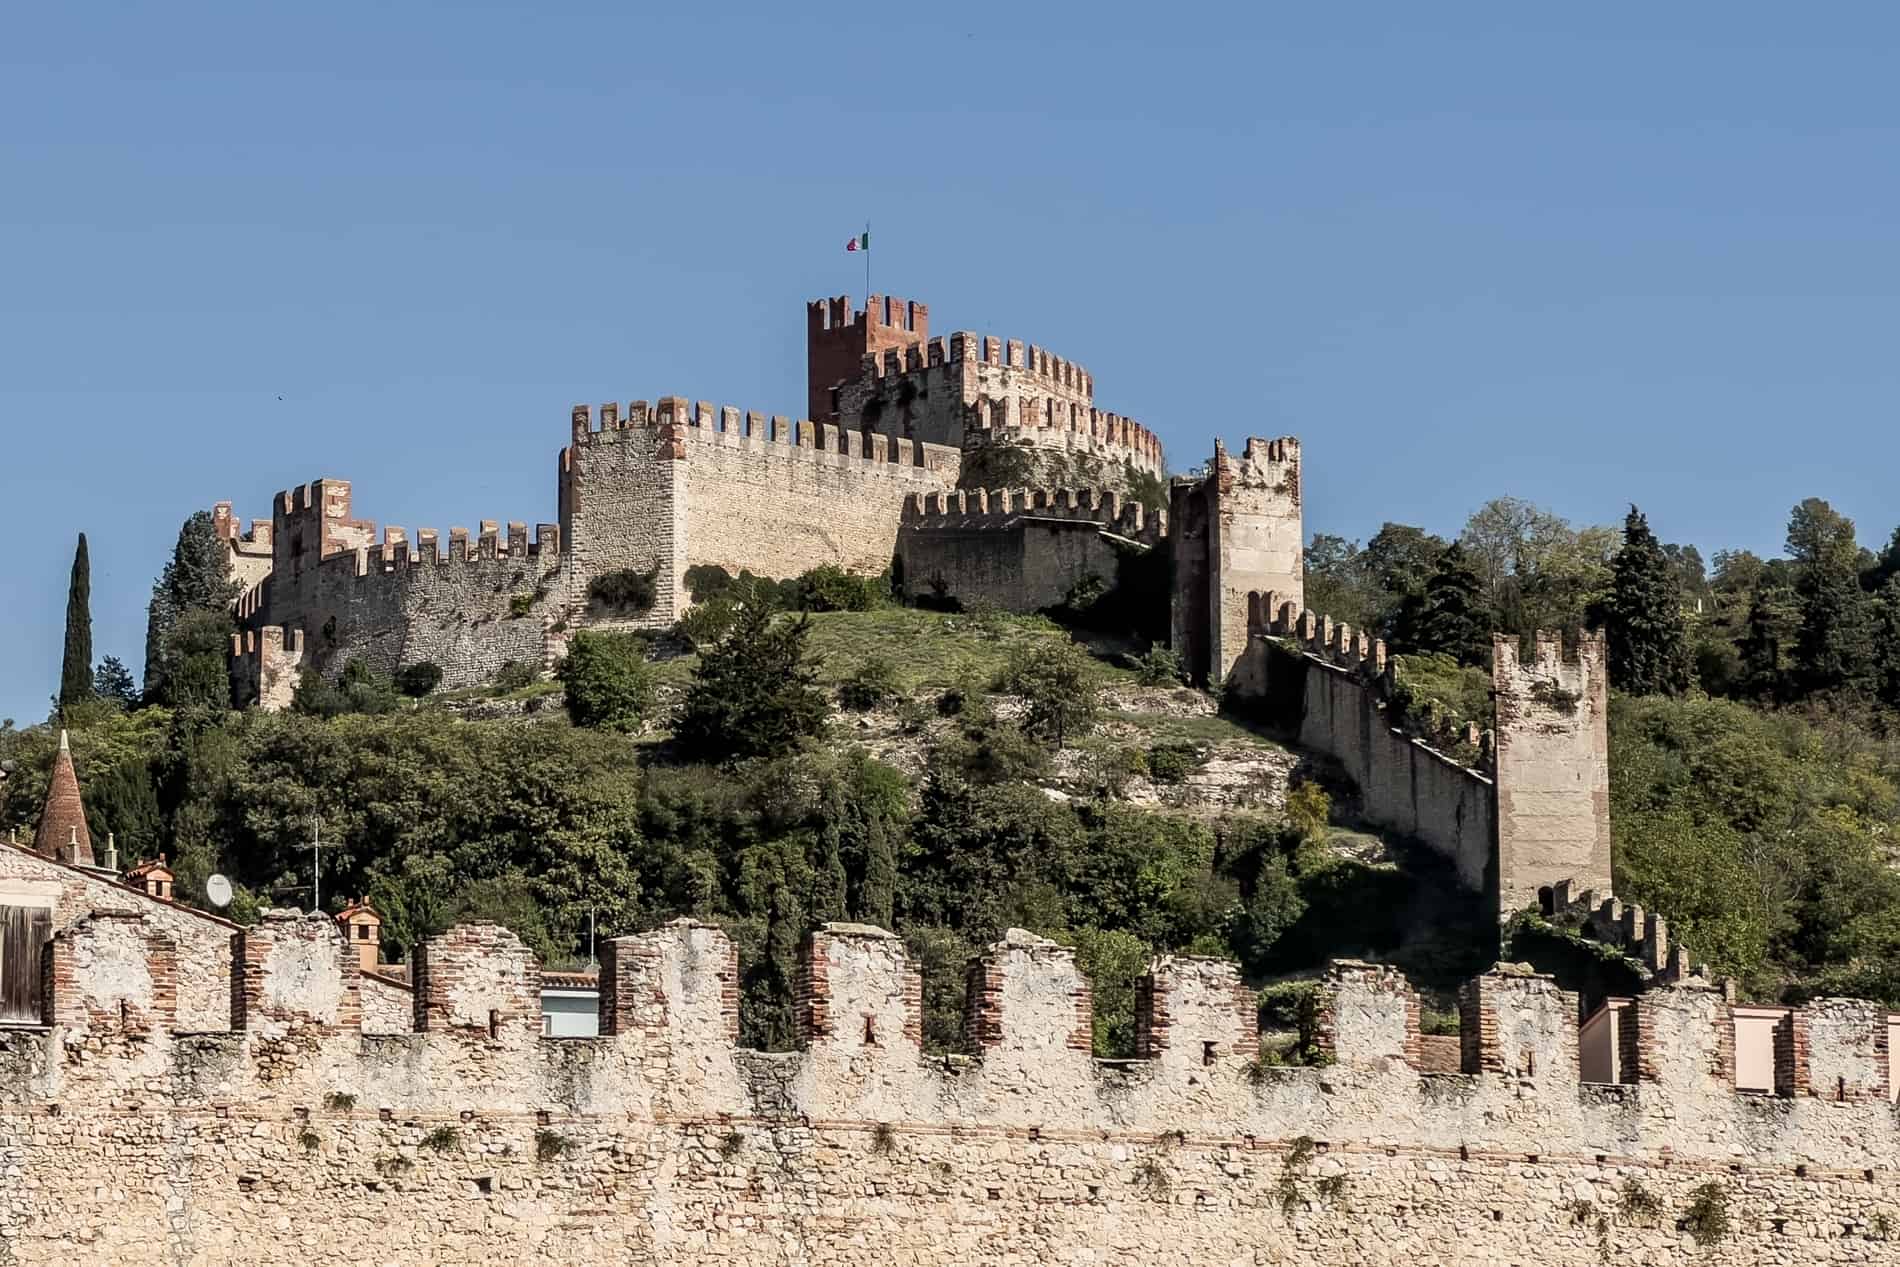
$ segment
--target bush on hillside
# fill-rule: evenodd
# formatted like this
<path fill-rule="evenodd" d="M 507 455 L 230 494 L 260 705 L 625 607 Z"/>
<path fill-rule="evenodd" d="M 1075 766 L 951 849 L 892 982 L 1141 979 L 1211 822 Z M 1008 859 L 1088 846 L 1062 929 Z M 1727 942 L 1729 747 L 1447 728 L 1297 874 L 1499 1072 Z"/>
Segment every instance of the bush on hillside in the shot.
<path fill-rule="evenodd" d="M 653 675 L 645 660 L 646 640 L 627 633 L 591 630 L 576 633 L 556 673 L 565 690 L 565 702 L 571 720 L 578 726 L 622 732 L 638 731 L 654 706 Z"/>

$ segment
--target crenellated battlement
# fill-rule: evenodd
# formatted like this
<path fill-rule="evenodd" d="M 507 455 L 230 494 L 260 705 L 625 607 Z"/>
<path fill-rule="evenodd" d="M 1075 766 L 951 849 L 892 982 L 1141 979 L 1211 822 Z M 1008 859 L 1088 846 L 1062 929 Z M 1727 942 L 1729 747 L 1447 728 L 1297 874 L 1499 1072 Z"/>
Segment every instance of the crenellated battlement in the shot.
<path fill-rule="evenodd" d="M 1343 622 L 1302 609 L 1272 593 L 1248 592 L 1247 617 L 1250 636 L 1270 636 L 1294 641 L 1306 654 L 1362 678 L 1375 687 L 1381 700 L 1389 699 L 1397 687 L 1401 671 L 1399 658 L 1389 655 L 1386 642 Z M 1494 755 L 1495 731 L 1468 721 L 1458 734 L 1438 734 L 1430 738 L 1454 744 L 1461 742 L 1479 751 L 1477 774 L 1485 775 Z M 1433 752 L 1447 760 L 1454 760 L 1433 748 Z"/>
<path fill-rule="evenodd" d="M 178 1109 L 213 1102 L 306 1107 L 337 1091 L 355 1096 L 364 1113 L 454 1111 L 694 1115 L 725 1121 L 783 1117 L 898 1122 L 917 1129 L 1029 1126 L 1049 1132 L 1092 1131 L 1403 1142 L 1409 1132 L 1470 1147 L 1660 1155 L 1725 1163 L 1743 1146 L 1757 1163 L 1900 1166 L 1900 1134 L 1886 1102 L 1886 1013 L 1855 1001 L 1822 1000 L 1793 1012 L 1805 1067 L 1834 1082 L 1788 1084 L 1784 1109 L 1768 1115 L 1734 1087 L 1734 1022 L 1725 985 L 1684 974 L 1639 996 L 1626 1019 L 1628 1048 L 1644 1055 L 1624 1070 L 1625 1093 L 1612 1098 L 1581 1076 L 1578 997 L 1522 965 L 1500 965 L 1460 991 L 1461 1074 L 1421 1077 L 1419 996 L 1393 968 L 1338 960 L 1321 980 L 1311 1038 L 1332 1069 L 1259 1069 L 1255 1001 L 1231 962 L 1188 956 L 1157 957 L 1137 986 L 1137 1060 L 1102 1062 L 1087 1057 L 1093 999 L 1070 948 L 1012 929 L 964 970 L 966 1058 L 932 1059 L 922 1049 L 923 979 L 900 938 L 872 926 L 830 923 L 805 939 L 795 1009 L 801 1051 L 767 1058 L 738 1050 L 737 966 L 729 936 L 689 919 L 603 945 L 600 1040 L 546 1040 L 538 1031 L 540 967 L 516 936 L 492 922 L 459 926 L 421 943 L 413 959 L 413 1035 L 362 1036 L 361 967 L 334 919 L 278 910 L 232 936 L 232 1034 L 215 1078 L 182 1078 L 157 1098 Z M 197 970 L 140 911 L 101 911 L 61 932 L 48 951 L 47 1041 L 111 1053 L 126 1034 L 141 1036 L 137 1051 L 90 1060 L 84 1080 L 107 1096 L 117 1084 L 145 1087 L 153 1059 L 166 1060 L 177 975 Z M 74 1093 L 30 1076 L 0 1091 L 16 1105 Z M 776 1063 L 775 1090 L 762 1101 L 745 1068 L 757 1059 Z M 1857 1095 L 1825 1094 L 1847 1084 L 1850 1067 Z"/>
<path fill-rule="evenodd" d="M 1707 981 L 1710 972 L 1687 947 L 1672 938 L 1667 922 L 1656 912 L 1648 912 L 1639 904 L 1626 904 L 1613 895 L 1565 878 L 1550 887 L 1549 917 L 1552 921 L 1573 928 L 1596 941 L 1615 948 L 1641 963 L 1653 980 L 1670 984 L 1694 977 Z"/>
<path fill-rule="evenodd" d="M 275 910 L 231 938 L 232 1027 L 217 1033 L 176 1033 L 175 984 L 203 970 L 141 908 L 82 916 L 47 945 L 43 1026 L 0 1032 L 0 1139 L 8 1153 L 10 1209 L 58 1211 L 11 1225 L 12 1254 L 20 1263 L 216 1263 L 283 1240 L 286 1210 L 302 1211 L 296 1254 L 328 1259 L 361 1249 L 357 1219 L 417 1230 L 377 1254 L 404 1267 L 442 1261 L 709 1262 L 756 1256 L 769 1227 L 798 1242 L 789 1262 L 942 1264 L 999 1261 L 986 1247 L 1125 1247 L 1166 1266 L 1250 1260 L 1263 1245 L 1290 1262 L 1497 1261 L 1600 1263 L 1606 1238 L 1627 1261 L 1746 1263 L 1767 1245 L 1785 1261 L 1884 1261 L 1873 1215 L 1900 1198 L 1900 1145 L 1885 1011 L 1858 1000 L 1820 999 L 1781 1018 L 1772 1092 L 1737 1090 L 1736 1014 L 1722 986 L 1687 978 L 1622 1002 L 1615 1081 L 1594 1081 L 1576 996 L 1522 965 L 1500 964 L 1459 991 L 1459 1073 L 1425 1072 L 1418 994 L 1393 968 L 1336 961 L 1319 982 L 1310 1037 L 1324 1067 L 1282 1068 L 1259 1063 L 1254 999 L 1231 962 L 1187 956 L 1157 957 L 1137 987 L 1137 1059 L 1092 1058 L 1093 998 L 1071 948 L 1013 929 L 967 963 L 964 1054 L 934 1055 L 923 1046 L 925 979 L 900 938 L 867 925 L 827 924 L 807 937 L 800 957 L 796 1051 L 766 1053 L 739 1048 L 739 959 L 725 931 L 688 919 L 602 944 L 599 1038 L 544 1038 L 533 1017 L 541 969 L 517 938 L 496 924 L 459 925 L 416 948 L 409 1032 L 363 1032 L 367 980 L 337 921 Z M 1673 1226 L 1698 1185 L 1722 1187 L 1743 1238 L 1710 1251 Z M 1647 1214 L 1624 1195 L 1639 1185 L 1653 1201 Z"/>
<path fill-rule="evenodd" d="M 587 405 L 573 406 L 570 435 L 575 446 L 594 447 L 619 443 L 625 432 L 656 432 L 664 456 L 687 459 L 691 445 L 704 444 L 766 449 L 775 448 L 816 458 L 843 458 L 883 468 L 902 477 L 907 471 L 935 481 L 937 472 L 954 471 L 961 455 L 950 447 L 848 429 L 835 424 L 772 415 L 678 397 L 662 397 L 650 404 L 645 400 L 632 400 L 623 412 L 613 401 L 600 406 L 597 414 Z M 567 460 L 563 469 L 571 473 L 572 461 Z"/>
<path fill-rule="evenodd" d="M 1088 489 L 1007 488 L 987 490 L 949 490 L 913 494 L 903 503 L 903 524 L 916 530 L 1004 530 L 1026 518 L 1086 522 L 1123 537 L 1152 546 L 1159 543 L 1166 533 L 1166 513 L 1150 514 L 1142 504 L 1122 497 L 1114 490 Z"/>
<path fill-rule="evenodd" d="M 1080 364 L 1027 342 L 963 330 L 936 339 L 921 339 L 902 348 L 888 348 L 863 356 L 859 369 L 865 379 L 899 378 L 943 367 L 982 365 L 1019 372 L 1017 377 L 1063 398 L 1076 399 L 1085 405 L 1093 399 L 1094 379 Z"/>

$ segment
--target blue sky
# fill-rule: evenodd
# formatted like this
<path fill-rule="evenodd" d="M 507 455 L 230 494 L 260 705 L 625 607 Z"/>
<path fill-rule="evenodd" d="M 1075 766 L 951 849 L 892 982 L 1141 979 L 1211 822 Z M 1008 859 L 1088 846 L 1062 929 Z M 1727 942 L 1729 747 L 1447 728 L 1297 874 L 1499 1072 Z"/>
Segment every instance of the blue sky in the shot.
<path fill-rule="evenodd" d="M 1101 404 L 1152 425 L 1179 469 L 1205 458 L 1214 436 L 1297 434 L 1305 441 L 1307 529 L 1364 538 L 1389 518 L 1450 532 L 1487 497 L 1512 493 L 1582 521 L 1614 521 L 1634 499 L 1665 539 L 1777 551 L 1792 503 L 1826 496 L 1877 546 L 1900 518 L 1895 329 L 1900 327 L 1899 8 L 1877 4 L 936 6 L 368 5 L 107 4 L 15 7 L 0 40 L 0 484 L 10 546 L 0 554 L 0 715 L 39 721 L 55 684 L 73 534 L 91 536 L 96 648 L 139 665 L 148 588 L 187 512 L 225 498 L 264 518 L 274 491 L 321 475 L 353 479 L 360 515 L 412 528 L 554 518 L 553 468 L 571 403 L 675 394 L 791 414 L 803 400 L 803 300 L 863 287 L 845 238 L 872 221 L 877 289 L 928 301 L 936 329 L 971 328 L 1037 342 L 1093 370 Z"/>

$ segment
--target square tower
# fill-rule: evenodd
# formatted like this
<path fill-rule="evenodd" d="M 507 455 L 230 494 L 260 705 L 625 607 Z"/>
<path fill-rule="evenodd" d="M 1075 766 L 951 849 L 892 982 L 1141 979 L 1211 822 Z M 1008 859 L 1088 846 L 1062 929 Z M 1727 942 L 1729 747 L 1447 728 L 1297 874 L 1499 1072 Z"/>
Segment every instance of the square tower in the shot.
<path fill-rule="evenodd" d="M 837 422 L 831 391 L 841 384 L 859 378 L 864 356 L 899 350 L 928 340 L 928 309 L 924 304 L 874 294 L 869 296 L 864 312 L 855 312 L 849 295 L 808 302 L 808 418 L 820 422 Z"/>

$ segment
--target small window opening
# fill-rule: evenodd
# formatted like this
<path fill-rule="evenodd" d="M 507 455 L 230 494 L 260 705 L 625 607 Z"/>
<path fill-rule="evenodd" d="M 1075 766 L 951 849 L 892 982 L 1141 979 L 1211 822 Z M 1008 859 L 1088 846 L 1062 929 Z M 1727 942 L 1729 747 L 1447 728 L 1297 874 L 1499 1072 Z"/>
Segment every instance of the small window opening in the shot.
<path fill-rule="evenodd" d="M 1218 1043 L 1212 1041 L 1202 1041 L 1202 1061 L 1204 1066 L 1211 1066 L 1216 1063 Z"/>
<path fill-rule="evenodd" d="M 499 1038 L 500 1022 L 500 1012 L 491 1008 L 488 1019 L 488 1032 L 491 1039 Z"/>
<path fill-rule="evenodd" d="M 1535 1053 L 1526 1052 L 1524 1062 L 1524 1074 L 1528 1077 L 1534 1077 L 1536 1073 L 1536 1068 Z"/>
<path fill-rule="evenodd" d="M 877 1046 L 877 1039 L 875 1029 L 875 1017 L 868 1014 L 864 1016 L 863 1043 L 867 1046 Z"/>
<path fill-rule="evenodd" d="M 1837 1078 L 1837 1101 L 1845 1101 L 1846 1097 L 1845 1092 L 1845 1080 L 1843 1075 Z"/>

